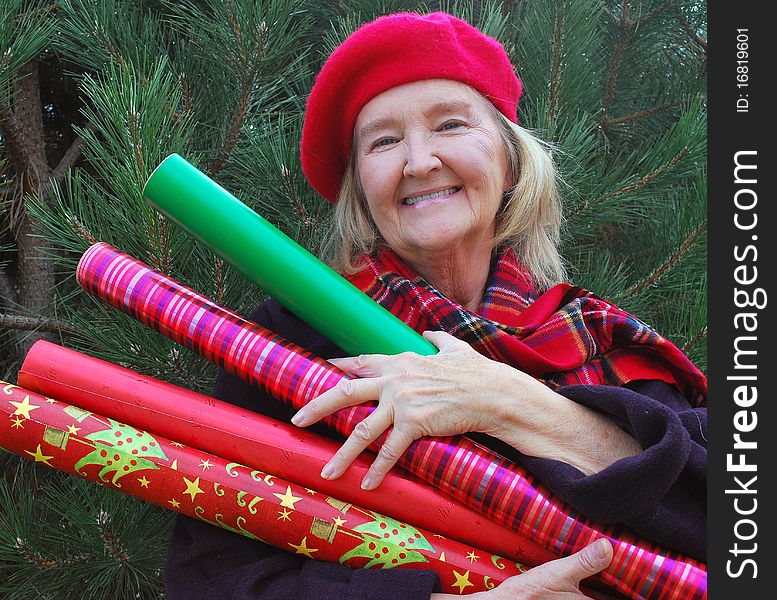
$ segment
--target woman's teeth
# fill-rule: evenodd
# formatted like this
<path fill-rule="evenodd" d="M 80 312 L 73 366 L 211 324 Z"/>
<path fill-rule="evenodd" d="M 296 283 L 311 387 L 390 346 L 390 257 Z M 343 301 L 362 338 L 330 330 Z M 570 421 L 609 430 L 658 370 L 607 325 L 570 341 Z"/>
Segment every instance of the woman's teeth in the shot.
<path fill-rule="evenodd" d="M 404 199 L 403 203 L 407 205 L 414 205 L 419 202 L 432 199 L 444 197 L 455 193 L 462 188 L 457 187 L 453 187 L 448 189 L 433 193 L 414 197 L 409 197 Z"/>

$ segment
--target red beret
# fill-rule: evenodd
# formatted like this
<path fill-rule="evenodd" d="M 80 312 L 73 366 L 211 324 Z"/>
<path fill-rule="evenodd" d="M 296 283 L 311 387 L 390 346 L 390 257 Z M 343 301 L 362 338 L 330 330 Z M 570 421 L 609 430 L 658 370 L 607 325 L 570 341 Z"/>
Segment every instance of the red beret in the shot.
<path fill-rule="evenodd" d="M 301 142 L 301 160 L 303 172 L 314 189 L 331 202 L 336 201 L 351 149 L 353 130 L 359 112 L 372 98 L 393 87 L 416 81 L 432 79 L 447 79 L 467 84 L 485 96 L 506 117 L 517 124 L 517 108 L 522 86 L 502 45 L 462 20 L 442 12 L 428 14 L 398 13 L 384 16 L 362 26 L 348 37 L 328 58 L 317 77 L 308 98 Z"/>

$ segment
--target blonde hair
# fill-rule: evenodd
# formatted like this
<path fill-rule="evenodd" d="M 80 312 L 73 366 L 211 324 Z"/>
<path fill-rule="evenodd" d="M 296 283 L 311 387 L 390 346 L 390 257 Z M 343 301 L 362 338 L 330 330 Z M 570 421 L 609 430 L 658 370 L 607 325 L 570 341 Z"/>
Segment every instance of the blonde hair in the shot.
<path fill-rule="evenodd" d="M 540 288 L 545 289 L 565 279 L 566 272 L 563 260 L 558 250 L 563 220 L 559 191 L 560 179 L 551 155 L 551 146 L 507 118 L 490 103 L 486 102 L 493 112 L 508 160 L 509 176 L 514 183 L 503 195 L 502 205 L 496 216 L 496 226 L 493 247 L 510 246 Z M 359 271 L 359 257 L 363 255 L 375 255 L 384 242 L 370 215 L 360 182 L 353 143 L 350 156 L 335 206 L 330 234 L 324 245 L 324 253 L 334 269 L 349 274 Z"/>

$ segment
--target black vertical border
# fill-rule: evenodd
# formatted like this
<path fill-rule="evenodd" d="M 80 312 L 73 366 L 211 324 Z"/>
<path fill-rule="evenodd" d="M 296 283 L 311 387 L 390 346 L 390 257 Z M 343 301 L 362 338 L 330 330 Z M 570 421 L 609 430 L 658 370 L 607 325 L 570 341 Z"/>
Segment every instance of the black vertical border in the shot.
<path fill-rule="evenodd" d="M 708 3 L 709 81 L 708 189 L 709 357 L 709 419 L 708 540 L 709 598 L 713 600 L 776 598 L 777 572 L 770 561 L 777 543 L 774 524 L 777 520 L 775 495 L 766 489 L 774 486 L 777 457 L 775 442 L 777 438 L 773 376 L 777 371 L 777 359 L 773 304 L 777 303 L 771 272 L 777 259 L 774 241 L 774 182 L 777 172 L 773 147 L 777 142 L 774 113 L 777 108 L 777 99 L 774 95 L 777 55 L 777 31 L 767 17 L 768 2 L 716 0 Z M 734 373 L 734 338 L 747 333 L 734 328 L 734 315 L 738 310 L 734 304 L 734 289 L 739 286 L 734 279 L 736 245 L 741 249 L 748 244 L 757 244 L 758 258 L 753 264 L 758 270 L 758 280 L 751 288 L 762 287 L 768 296 L 767 306 L 758 312 L 757 340 L 757 378 L 758 400 L 752 408 L 757 414 L 757 428 L 743 437 L 758 442 L 758 448 L 747 452 L 747 462 L 757 464 L 757 473 L 732 473 L 727 471 L 727 454 L 740 452 L 733 449 L 734 415 L 740 409 L 733 401 L 734 388 L 741 383 L 728 380 Z M 757 194 L 758 226 L 747 233 L 737 229 L 734 223 L 734 193 L 743 186 L 734 184 L 734 158 L 736 151 L 757 150 L 757 184 L 750 186 Z M 748 29 L 748 88 L 737 88 L 737 29 Z M 737 520 L 751 518 L 757 525 L 757 534 L 751 541 L 738 540 L 735 533 Z M 755 474 L 758 478 L 750 487 L 758 491 L 752 495 L 725 493 L 738 487 L 733 477 L 748 481 Z M 758 499 L 757 511 L 747 517 L 737 514 L 733 502 L 739 496 L 743 506 L 752 506 L 752 498 Z M 736 112 L 739 98 L 748 98 L 748 112 Z M 745 549 L 757 549 L 751 554 L 734 554 L 734 543 Z M 745 558 L 752 558 L 757 566 L 757 577 L 751 565 L 741 568 Z M 744 523 L 738 531 L 747 537 L 753 529 Z M 740 577 L 730 575 L 741 569 Z"/>

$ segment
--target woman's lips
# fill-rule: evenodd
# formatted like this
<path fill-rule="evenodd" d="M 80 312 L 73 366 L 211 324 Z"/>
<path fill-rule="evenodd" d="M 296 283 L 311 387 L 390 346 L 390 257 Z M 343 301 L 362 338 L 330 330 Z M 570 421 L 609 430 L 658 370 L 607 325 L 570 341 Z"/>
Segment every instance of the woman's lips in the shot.
<path fill-rule="evenodd" d="M 462 187 L 451 187 L 439 191 L 417 195 L 405 198 L 402 203 L 409 206 L 413 206 L 431 200 L 435 200 L 449 196 L 459 191 Z"/>

